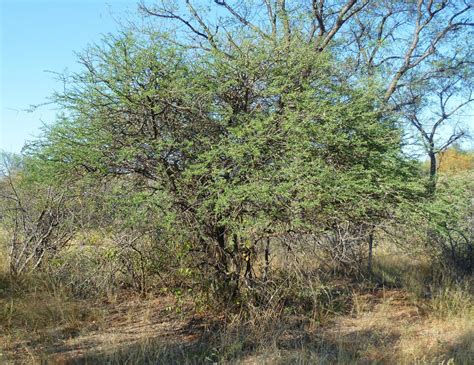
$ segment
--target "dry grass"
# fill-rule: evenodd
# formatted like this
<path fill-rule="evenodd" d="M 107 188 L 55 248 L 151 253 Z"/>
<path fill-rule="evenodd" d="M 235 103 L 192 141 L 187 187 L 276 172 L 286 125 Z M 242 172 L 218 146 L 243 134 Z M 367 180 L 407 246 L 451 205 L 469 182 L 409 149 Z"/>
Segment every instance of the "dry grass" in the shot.
<path fill-rule="evenodd" d="M 176 300 L 171 297 L 151 298 L 143 300 L 128 298 L 106 305 L 107 313 L 94 325 L 90 318 L 79 318 L 73 311 L 65 317 L 53 318 L 43 332 L 35 328 L 36 340 L 28 339 L 27 333 L 20 331 L 13 336 L 3 335 L 2 340 L 9 339 L 3 349 L 3 359 L 22 360 L 26 363 L 38 363 L 47 359 L 49 364 L 144 363 L 201 363 L 284 364 L 288 363 L 311 364 L 382 363 L 387 364 L 436 364 L 443 363 L 468 364 L 474 355 L 473 343 L 472 318 L 463 314 L 443 319 L 427 314 L 402 291 L 395 290 L 381 291 L 370 294 L 356 294 L 358 303 L 351 315 L 336 316 L 322 326 L 316 326 L 305 318 L 284 315 L 270 311 L 248 318 L 237 315 L 225 319 L 193 311 L 191 302 L 187 302 L 186 307 L 180 311 L 175 310 Z M 36 316 L 50 317 L 52 313 L 40 312 Z M 54 320 L 63 325 L 52 326 Z"/>
<path fill-rule="evenodd" d="M 75 337 L 82 332 L 94 327 L 104 318 L 101 310 L 93 306 L 88 301 L 73 299 L 67 291 L 57 288 L 53 291 L 49 290 L 39 278 L 25 278 L 20 282 L 13 282 L 6 276 L 0 276 L 0 347 L 3 358 L 17 357 L 32 360 L 36 358 L 36 354 L 55 344 L 58 340 Z"/>
<path fill-rule="evenodd" d="M 385 253 L 377 256 L 374 281 L 355 285 L 348 280 L 322 278 L 308 261 L 304 272 L 288 264 L 289 273 L 280 272 L 283 285 L 276 285 L 271 297 L 274 302 L 265 307 L 251 307 L 240 313 L 206 307 L 187 296 L 157 295 L 142 296 L 121 291 L 80 300 L 73 291 L 52 283 L 45 276 L 36 275 L 14 282 L 5 274 L 0 274 L 0 362 L 8 363 L 87 364 L 129 364 L 142 363 L 199 364 L 203 363 L 248 364 L 469 364 L 474 355 L 472 282 L 454 283 L 446 279 L 433 284 L 432 273 L 426 263 L 400 254 Z"/>

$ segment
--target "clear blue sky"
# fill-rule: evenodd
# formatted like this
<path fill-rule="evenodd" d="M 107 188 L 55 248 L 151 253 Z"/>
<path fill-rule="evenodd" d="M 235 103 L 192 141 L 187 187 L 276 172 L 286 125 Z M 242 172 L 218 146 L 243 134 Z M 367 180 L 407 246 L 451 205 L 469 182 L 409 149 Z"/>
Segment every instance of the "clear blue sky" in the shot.
<path fill-rule="evenodd" d="M 0 0 L 0 150 L 19 152 L 26 140 L 31 139 L 39 133 L 42 122 L 49 123 L 54 120 L 55 112 L 52 106 L 42 107 L 32 113 L 24 111 L 31 105 L 44 103 L 53 90 L 61 87 L 52 74 L 44 71 L 49 70 L 59 72 L 78 69 L 74 52 L 83 50 L 88 44 L 99 40 L 101 34 L 115 31 L 118 27 L 118 22 L 136 14 L 137 0 L 9 0 Z"/>

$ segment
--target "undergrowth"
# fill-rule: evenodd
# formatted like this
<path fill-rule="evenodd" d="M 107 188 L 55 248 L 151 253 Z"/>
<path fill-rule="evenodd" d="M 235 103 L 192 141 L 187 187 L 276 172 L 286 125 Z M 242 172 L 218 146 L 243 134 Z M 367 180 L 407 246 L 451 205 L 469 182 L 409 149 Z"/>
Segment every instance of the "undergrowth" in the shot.
<path fill-rule="evenodd" d="M 338 276 L 316 268 L 304 272 L 297 270 L 283 257 L 274 268 L 273 281 L 266 283 L 266 290 L 255 293 L 251 289 L 228 307 L 201 293 L 185 289 L 186 285 L 141 293 L 118 287 L 113 290 L 97 287 L 94 293 L 52 280 L 47 270 L 13 279 L 4 268 L 0 274 L 0 339 L 3 346 L 0 359 L 6 362 L 78 364 L 161 363 L 197 364 L 205 363 L 295 364 L 396 363 L 441 363 L 468 364 L 473 355 L 471 326 L 473 315 L 472 279 L 460 279 L 438 274 L 422 260 L 416 261 L 409 257 L 381 254 L 375 258 L 373 274 L 363 273 L 364 279 Z M 74 343 L 98 341 L 83 352 L 73 352 Z M 128 330 L 149 326 L 151 331 L 125 337 Z M 107 272 L 97 272 L 98 277 L 107 277 Z M 80 275 L 87 278 L 86 266 Z"/>

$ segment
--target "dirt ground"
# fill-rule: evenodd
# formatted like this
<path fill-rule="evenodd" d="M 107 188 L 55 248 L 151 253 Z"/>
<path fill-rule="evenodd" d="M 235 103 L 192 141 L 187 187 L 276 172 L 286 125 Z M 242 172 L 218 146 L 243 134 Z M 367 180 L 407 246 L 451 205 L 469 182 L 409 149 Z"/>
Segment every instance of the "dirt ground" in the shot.
<path fill-rule="evenodd" d="M 438 319 L 426 316 L 422 307 L 414 303 L 401 291 L 391 290 L 362 295 L 355 298 L 352 313 L 336 316 L 323 325 L 316 325 L 301 320 L 298 325 L 278 326 L 274 333 L 263 333 L 269 340 L 263 345 L 249 346 L 245 344 L 245 334 L 238 338 L 224 335 L 222 318 L 197 313 L 187 304 L 181 304 L 178 308 L 173 297 L 162 297 L 147 299 L 136 298 L 103 304 L 107 312 L 96 324 L 94 320 L 78 329 L 59 328 L 47 329 L 47 342 L 44 334 L 32 333 L 30 338 L 21 339 L 4 336 L 0 340 L 3 345 L 1 360 L 7 364 L 34 363 L 53 364 L 140 363 L 213 363 L 222 362 L 247 364 L 322 363 L 398 364 L 403 363 L 457 364 L 467 361 L 466 354 L 474 356 L 474 335 L 472 318 Z M 223 351 L 228 355 L 223 358 Z"/>

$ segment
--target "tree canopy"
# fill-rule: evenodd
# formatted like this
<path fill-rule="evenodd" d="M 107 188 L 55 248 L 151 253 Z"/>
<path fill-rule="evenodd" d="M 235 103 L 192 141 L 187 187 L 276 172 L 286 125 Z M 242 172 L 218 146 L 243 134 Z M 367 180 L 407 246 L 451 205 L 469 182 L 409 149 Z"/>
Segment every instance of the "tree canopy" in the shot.
<path fill-rule="evenodd" d="M 48 130 L 43 141 L 30 151 L 51 162 L 57 170 L 80 175 L 112 176 L 131 181 L 137 190 L 149 195 L 156 203 L 156 208 L 186 231 L 194 250 L 201 252 L 204 264 L 213 266 L 228 281 L 253 276 L 251 264 L 259 242 L 265 237 L 296 232 L 308 234 L 333 232 L 336 227 L 359 232 L 358 241 L 363 242 L 367 233 L 390 215 L 397 204 L 421 192 L 415 164 L 404 157 L 402 151 L 402 132 L 395 118 L 381 108 L 380 85 L 370 78 L 353 82 L 341 62 L 329 51 L 323 52 L 296 38 L 284 44 L 250 40 L 244 32 L 239 43 L 229 42 L 225 52 L 211 50 L 193 57 L 187 48 L 170 44 L 165 37 L 155 33 L 149 38 L 129 32 L 118 36 L 106 38 L 103 45 L 90 48 L 79 57 L 85 69 L 69 78 L 65 92 L 54 96 L 66 114 Z"/>

